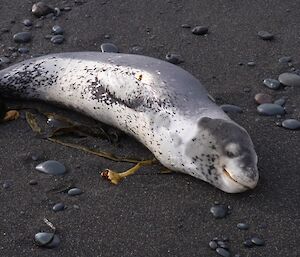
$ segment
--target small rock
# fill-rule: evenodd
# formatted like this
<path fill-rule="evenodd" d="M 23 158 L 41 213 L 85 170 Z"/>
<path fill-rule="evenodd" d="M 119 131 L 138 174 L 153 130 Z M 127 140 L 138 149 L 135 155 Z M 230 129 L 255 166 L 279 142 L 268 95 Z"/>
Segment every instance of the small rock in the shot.
<path fill-rule="evenodd" d="M 209 243 L 209 247 L 213 250 L 215 250 L 218 246 L 216 242 L 214 241 L 210 241 Z"/>
<path fill-rule="evenodd" d="M 27 19 L 25 19 L 25 21 L 24 19 L 22 23 L 27 27 L 31 27 L 33 24 L 31 20 Z"/>
<path fill-rule="evenodd" d="M 197 26 L 195 27 L 190 31 L 194 34 L 197 35 L 204 35 L 208 33 L 208 27 L 204 26 Z"/>
<path fill-rule="evenodd" d="M 47 161 L 46 161 L 37 165 L 36 167 L 36 171 L 37 170 L 50 175 L 62 175 L 66 173 L 66 169 L 64 165 L 59 162 L 53 160 L 49 160 Z"/>
<path fill-rule="evenodd" d="M 245 247 L 249 248 L 254 246 L 253 241 L 252 243 L 251 239 L 248 239 L 244 241 L 243 244 Z"/>
<path fill-rule="evenodd" d="M 110 39 L 110 35 L 109 34 L 105 34 L 104 37 L 106 39 Z"/>
<path fill-rule="evenodd" d="M 214 217 L 218 219 L 223 218 L 228 214 L 228 206 L 222 204 L 220 205 L 215 205 L 212 207 L 211 207 L 210 211 L 213 215 Z"/>
<path fill-rule="evenodd" d="M 59 238 L 56 234 L 52 233 L 42 232 L 40 232 L 36 234 L 34 239 L 36 244 L 41 247 L 51 248 L 55 248 L 56 247 L 60 244 L 60 240 Z"/>
<path fill-rule="evenodd" d="M 222 248 L 217 248 L 216 251 L 220 256 L 226 257 L 230 257 L 230 252 Z"/>
<path fill-rule="evenodd" d="M 240 113 L 244 112 L 241 110 L 243 109 L 237 106 L 228 104 L 223 104 L 225 105 L 221 105 L 220 107 L 224 112 L 229 113 Z"/>
<path fill-rule="evenodd" d="M 119 50 L 116 45 L 115 45 L 111 43 L 103 43 L 102 45 L 101 43 L 100 49 L 101 47 L 101 52 L 105 52 L 118 53 L 119 51 Z"/>
<path fill-rule="evenodd" d="M 29 52 L 29 49 L 24 47 L 20 48 L 18 48 L 18 52 L 21 54 L 25 54 Z"/>
<path fill-rule="evenodd" d="M 278 79 L 283 85 L 290 86 L 300 86 L 300 76 L 298 74 L 292 73 L 283 73 L 281 74 L 280 74 Z"/>
<path fill-rule="evenodd" d="M 59 25 L 54 25 L 52 28 L 52 33 L 55 35 L 61 35 L 65 32 L 64 31 Z"/>
<path fill-rule="evenodd" d="M 267 78 L 269 79 L 264 79 L 263 84 L 269 88 L 272 89 L 276 90 L 277 89 L 280 87 L 280 82 L 278 80 L 274 79 L 273 79 Z"/>
<path fill-rule="evenodd" d="M 53 13 L 54 11 L 54 9 L 43 2 L 42 1 L 34 4 L 33 3 L 32 9 L 32 13 L 37 17 L 45 16 L 46 15 L 50 13 Z"/>
<path fill-rule="evenodd" d="M 187 24 L 182 24 L 181 27 L 184 28 L 191 28 L 191 25 Z"/>
<path fill-rule="evenodd" d="M 281 125 L 283 125 L 281 126 L 287 129 L 293 130 L 297 130 L 300 129 L 300 121 L 295 119 L 287 119 L 283 121 Z"/>
<path fill-rule="evenodd" d="M 241 230 L 248 230 L 250 226 L 248 224 L 244 223 L 239 223 L 237 224 L 237 228 L 239 228 Z"/>
<path fill-rule="evenodd" d="M 255 62 L 251 61 L 247 63 L 248 66 L 253 67 L 256 65 Z"/>
<path fill-rule="evenodd" d="M 33 179 L 29 181 L 29 185 L 37 185 L 39 183 L 35 180 Z"/>
<path fill-rule="evenodd" d="M 67 12 L 72 10 L 73 9 L 69 6 L 67 6 L 62 9 L 62 10 Z"/>
<path fill-rule="evenodd" d="M 252 237 L 251 240 L 251 242 L 257 246 L 262 246 L 266 243 L 265 242 L 264 240 L 257 237 Z"/>
<path fill-rule="evenodd" d="M 260 93 L 256 94 L 254 98 L 256 102 L 257 103 L 259 104 L 272 103 L 272 97 L 269 95 L 267 94 Z"/>
<path fill-rule="evenodd" d="M 77 188 L 73 188 L 69 190 L 68 193 L 69 196 L 74 196 L 82 194 L 82 193 L 81 189 Z"/>
<path fill-rule="evenodd" d="M 283 98 L 281 98 L 276 100 L 275 99 L 274 104 L 276 104 L 282 106 L 284 106 L 286 102 L 287 101 Z"/>
<path fill-rule="evenodd" d="M 18 32 L 20 33 L 16 33 L 13 37 L 13 40 L 17 43 L 27 43 L 31 41 L 32 37 L 30 32 Z"/>
<path fill-rule="evenodd" d="M 258 112 L 263 115 L 270 116 L 281 115 L 285 113 L 285 111 L 283 107 L 276 104 L 266 103 L 267 104 L 262 104 L 257 107 Z"/>
<path fill-rule="evenodd" d="M 165 58 L 167 59 L 165 60 L 171 63 L 177 65 L 175 64 L 179 64 L 183 62 L 180 56 L 180 55 L 169 53 L 168 53 Z"/>
<path fill-rule="evenodd" d="M 278 62 L 284 64 L 288 63 L 292 61 L 292 57 L 288 56 L 283 56 L 285 57 L 281 57 L 278 61 L 280 61 Z"/>
<path fill-rule="evenodd" d="M 272 40 L 274 37 L 274 35 L 269 32 L 265 31 L 259 31 L 258 33 L 258 37 L 264 40 Z"/>
<path fill-rule="evenodd" d="M 129 53 L 134 54 L 142 54 L 143 50 L 144 50 L 143 47 L 139 46 L 134 46 L 130 48 L 129 49 Z"/>
<path fill-rule="evenodd" d="M 50 40 L 53 44 L 62 44 L 64 41 L 64 36 L 62 35 L 54 35 L 56 36 L 52 36 Z"/>
<path fill-rule="evenodd" d="M 56 212 L 61 211 L 65 209 L 65 205 L 62 203 L 58 203 L 56 204 L 52 207 L 52 208 L 54 212 Z"/>
<path fill-rule="evenodd" d="M 9 64 L 11 62 L 9 58 L 2 56 L 4 57 L 0 57 L 0 65 L 5 64 Z"/>

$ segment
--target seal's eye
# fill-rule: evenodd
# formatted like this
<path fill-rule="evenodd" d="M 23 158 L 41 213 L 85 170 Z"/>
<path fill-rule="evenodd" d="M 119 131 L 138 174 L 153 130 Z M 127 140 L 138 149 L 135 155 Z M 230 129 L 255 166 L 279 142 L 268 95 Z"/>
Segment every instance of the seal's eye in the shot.
<path fill-rule="evenodd" d="M 234 158 L 235 156 L 235 154 L 233 152 L 227 151 L 226 154 L 229 158 Z"/>
<path fill-rule="evenodd" d="M 239 154 L 238 155 L 239 151 L 239 147 L 238 145 L 234 143 L 231 143 L 227 145 L 225 149 L 225 154 L 226 152 L 227 157 L 232 158 L 237 157 Z"/>

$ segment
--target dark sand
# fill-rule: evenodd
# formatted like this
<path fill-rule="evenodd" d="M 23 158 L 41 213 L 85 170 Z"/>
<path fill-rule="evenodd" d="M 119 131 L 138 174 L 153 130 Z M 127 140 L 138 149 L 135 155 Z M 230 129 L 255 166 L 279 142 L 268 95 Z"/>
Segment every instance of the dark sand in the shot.
<path fill-rule="evenodd" d="M 146 168 L 117 186 L 113 186 L 99 177 L 99 171 L 109 167 L 121 171 L 132 165 L 113 162 L 58 145 L 36 137 L 23 118 L 0 125 L 1 150 L 0 155 L 0 204 L 0 256 L 173 256 L 218 256 L 208 246 L 209 239 L 221 235 L 229 235 L 232 252 L 248 257 L 269 256 L 293 257 L 300 256 L 299 243 L 300 208 L 299 185 L 300 136 L 299 131 L 289 131 L 275 126 L 277 118 L 258 116 L 253 98 L 256 93 L 265 92 L 277 98 L 287 96 L 287 117 L 300 118 L 300 88 L 272 91 L 262 86 L 262 80 L 268 77 L 274 78 L 290 68 L 278 64 L 278 58 L 292 55 L 296 68 L 300 68 L 300 2 L 275 0 L 265 1 L 210 0 L 170 1 L 114 0 L 88 0 L 82 5 L 75 5 L 73 1 L 53 1 L 48 2 L 57 7 L 71 6 L 72 10 L 54 21 L 50 18 L 44 19 L 42 28 L 32 30 L 34 38 L 28 46 L 31 54 L 71 51 L 99 51 L 102 42 L 114 42 L 125 54 L 133 45 L 143 46 L 142 54 L 163 59 L 167 52 L 180 53 L 185 61 L 181 66 L 201 80 L 213 96 L 220 98 L 219 103 L 235 104 L 243 108 L 244 113 L 231 117 L 250 132 L 259 157 L 260 183 L 254 191 L 236 195 L 226 194 L 199 180 L 179 174 L 161 175 L 157 168 Z M 35 21 L 30 12 L 33 1 L 0 0 L 0 28 L 7 27 L 12 30 L 0 36 L 0 50 L 16 45 L 12 42 L 13 34 L 25 28 L 20 22 L 27 17 Z M 57 249 L 42 249 L 33 244 L 34 234 L 44 228 L 43 217 L 47 218 L 58 228 L 61 244 Z M 112 147 L 106 141 L 94 140 L 90 144 L 120 154 L 150 156 L 149 152 L 141 145 L 127 136 L 121 138 L 121 148 Z M 55 159 L 65 164 L 69 172 L 65 177 L 49 177 L 34 170 L 35 164 L 48 159 Z M 81 196 L 69 197 L 65 194 L 47 194 L 46 191 L 71 181 L 85 192 Z M 60 46 L 54 45 L 44 38 L 55 23 L 65 28 L 66 42 Z M 215 220 L 209 210 L 215 200 L 232 206 L 232 214 L 225 219 Z M 255 234 L 265 239 L 266 246 L 246 249 L 242 246 L 243 239 Z M 180 28 L 183 23 L 194 25 L 208 25 L 210 32 L 208 36 L 196 36 L 191 34 L 189 29 Z M 78 114 L 45 104 L 38 104 L 44 111 L 54 111 L 80 121 L 89 120 Z M 256 33 L 262 29 L 275 33 L 275 40 L 271 42 L 260 40 Z M 63 201 L 68 208 L 62 212 L 54 213 L 51 208 L 55 202 Z M 236 227 L 237 222 L 247 222 L 252 226 L 248 232 L 239 231 Z M 28 160 L 27 155 L 43 152 L 40 161 Z M 31 186 L 27 183 L 32 179 L 36 179 L 39 185 Z M 249 61 L 256 61 L 255 68 L 244 65 Z M 1 188 L 6 180 L 12 184 L 8 189 Z M 111 34 L 111 39 L 105 41 L 104 34 Z M 244 92 L 245 87 L 251 89 L 249 93 Z M 8 106 L 17 102 L 7 101 Z M 17 24 L 11 24 L 10 20 L 15 20 Z M 78 204 L 79 210 L 72 206 Z"/>

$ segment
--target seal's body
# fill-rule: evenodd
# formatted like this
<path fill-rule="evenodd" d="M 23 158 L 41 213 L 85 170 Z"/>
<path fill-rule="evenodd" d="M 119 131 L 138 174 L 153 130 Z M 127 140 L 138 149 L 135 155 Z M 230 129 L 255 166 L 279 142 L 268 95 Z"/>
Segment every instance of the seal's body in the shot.
<path fill-rule="evenodd" d="M 257 158 L 250 138 L 246 131 L 234 122 L 216 105 L 209 98 L 205 89 L 197 79 L 187 72 L 172 64 L 156 59 L 143 56 L 124 54 L 87 52 L 64 53 L 45 56 L 25 61 L 0 71 L 0 94 L 6 96 L 15 96 L 30 99 L 36 99 L 59 103 L 88 115 L 98 120 L 118 128 L 127 133 L 132 135 L 147 147 L 164 166 L 175 171 L 183 172 L 204 180 L 227 192 L 239 192 L 255 186 L 258 179 L 258 174 L 256 166 Z M 226 167 L 233 169 L 229 171 Z"/>

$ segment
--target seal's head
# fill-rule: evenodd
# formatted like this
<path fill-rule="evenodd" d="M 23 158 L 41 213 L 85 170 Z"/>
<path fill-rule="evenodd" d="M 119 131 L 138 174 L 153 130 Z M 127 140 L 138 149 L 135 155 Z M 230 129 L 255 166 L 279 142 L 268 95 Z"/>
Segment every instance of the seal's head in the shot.
<path fill-rule="evenodd" d="M 242 192 L 255 187 L 258 181 L 259 176 L 257 168 L 257 156 L 255 152 L 253 144 L 249 135 L 246 130 L 233 122 L 221 119 L 215 119 L 204 117 L 199 120 L 196 136 L 192 138 L 186 149 L 186 154 L 190 157 L 191 163 L 190 167 L 194 167 L 189 173 L 194 176 L 202 179 L 212 184 L 223 191 L 230 193 L 235 193 Z"/>

